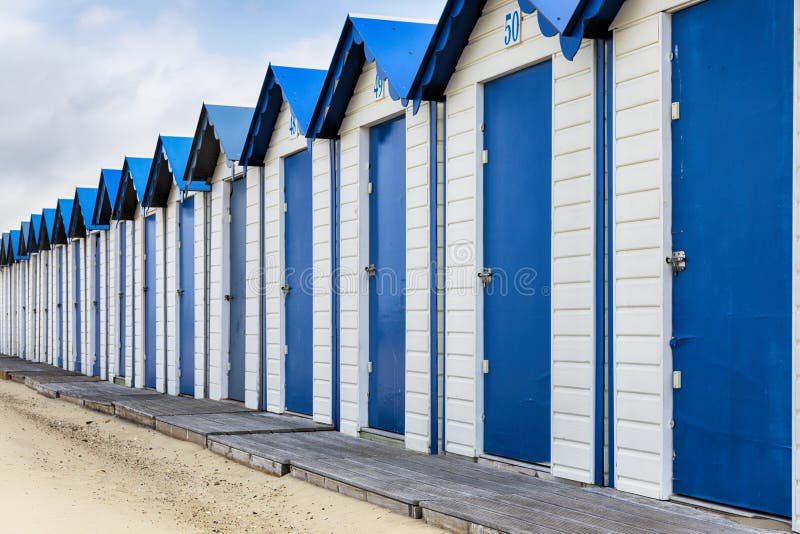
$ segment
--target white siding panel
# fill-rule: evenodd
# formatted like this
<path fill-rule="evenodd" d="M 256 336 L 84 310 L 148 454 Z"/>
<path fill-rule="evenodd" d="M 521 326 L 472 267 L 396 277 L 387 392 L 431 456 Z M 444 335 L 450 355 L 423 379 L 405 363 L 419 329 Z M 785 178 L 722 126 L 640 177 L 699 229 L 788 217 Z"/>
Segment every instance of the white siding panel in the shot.
<path fill-rule="evenodd" d="M 671 313 L 668 296 L 671 289 L 671 279 L 662 261 L 669 249 L 669 191 L 669 124 L 668 119 L 670 74 L 667 55 L 670 45 L 668 14 L 650 13 L 646 16 L 618 25 L 614 35 L 614 115 L 615 131 L 613 145 L 615 154 L 614 185 L 614 308 L 614 393 L 615 415 L 613 423 L 616 437 L 614 450 L 616 487 L 621 490 L 661 499 L 671 495 L 671 391 L 666 381 L 672 370 L 671 355 L 666 344 L 670 334 Z"/>

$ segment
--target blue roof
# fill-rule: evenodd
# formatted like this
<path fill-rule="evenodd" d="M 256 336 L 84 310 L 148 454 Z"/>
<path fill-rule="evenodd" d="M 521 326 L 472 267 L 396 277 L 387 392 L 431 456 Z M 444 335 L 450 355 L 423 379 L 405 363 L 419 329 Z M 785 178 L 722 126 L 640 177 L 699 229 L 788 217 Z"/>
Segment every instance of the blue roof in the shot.
<path fill-rule="evenodd" d="M 116 200 L 117 192 L 119 188 L 122 170 L 102 169 L 100 173 L 100 179 L 98 185 L 94 211 L 91 215 L 93 225 L 100 225 L 104 226 L 109 224 L 112 210 L 112 202 Z"/>
<path fill-rule="evenodd" d="M 362 73 L 364 63 L 375 61 L 378 75 L 388 81 L 389 95 L 403 104 L 407 103 L 411 90 L 420 74 L 420 67 L 429 47 L 437 24 L 348 16 L 343 29 L 311 120 L 307 135 L 313 137 L 332 138 L 336 136 L 358 79 Z"/>
<path fill-rule="evenodd" d="M 73 208 L 73 199 L 59 199 L 57 203 L 56 214 L 53 232 L 49 237 L 51 242 L 51 246 L 55 244 L 67 244 L 67 232 L 70 227 Z"/>
<path fill-rule="evenodd" d="M 30 221 L 23 221 L 21 224 L 21 229 L 20 240 L 18 246 L 18 252 L 20 255 L 20 259 L 27 259 L 28 255 L 27 250 L 27 246 L 29 241 L 30 235 Z"/>
<path fill-rule="evenodd" d="M 39 248 L 39 236 L 41 228 L 42 220 L 42 214 L 32 214 L 30 222 L 30 235 L 28 241 L 28 250 L 34 252 L 38 252 Z"/>
<path fill-rule="evenodd" d="M 113 211 L 111 217 L 115 219 L 128 218 L 132 216 L 132 211 L 137 203 L 141 204 L 145 190 L 152 160 L 151 158 L 125 157 L 120 179 L 120 185 L 117 191 L 116 198 L 113 203 Z"/>
<path fill-rule="evenodd" d="M 186 169 L 193 138 L 185 137 L 173 137 L 160 135 L 149 173 L 142 204 L 149 207 L 164 207 L 173 183 L 181 191 L 187 191 L 191 190 L 202 191 L 210 190 L 210 186 L 202 182 L 190 183 L 184 180 L 184 176 Z"/>
<path fill-rule="evenodd" d="M 224 153 L 228 161 L 240 161 L 242 150 L 254 112 L 254 108 L 244 107 L 212 105 L 203 103 L 194 136 L 192 140 L 189 156 L 183 178 L 189 182 L 201 182 L 210 180 L 216 168 L 220 153 Z"/>
<path fill-rule="evenodd" d="M 42 250 L 48 250 L 51 246 L 51 237 L 53 234 L 54 226 L 55 222 L 56 210 L 51 208 L 44 208 L 42 215 L 43 220 L 39 240 L 39 248 Z"/>
<path fill-rule="evenodd" d="M 28 259 L 25 257 L 20 255 L 19 251 L 20 243 L 20 230 L 11 230 L 10 235 L 10 248 L 11 256 L 14 261 L 18 261 L 24 259 Z"/>
<path fill-rule="evenodd" d="M 301 134 L 305 135 L 308 131 L 311 118 L 327 73 L 325 70 L 288 67 L 269 65 L 258 101 L 241 153 L 241 162 L 246 165 L 262 166 L 283 101 L 287 102 Z"/>
<path fill-rule="evenodd" d="M 97 188 L 76 188 L 75 200 L 73 204 L 73 211 L 71 223 L 68 234 L 70 238 L 81 237 L 85 237 L 87 231 L 108 229 L 108 225 L 94 225 L 92 221 L 97 195 Z"/>
<path fill-rule="evenodd" d="M 450 78 L 482 12 L 487 0 L 448 0 L 444 8 L 431 43 L 420 68 L 421 73 L 409 96 L 417 109 L 421 100 L 441 101 Z M 608 26 L 625 0 L 517 0 L 522 12 L 531 13 L 536 10 L 540 29 L 545 36 L 553 36 L 560 33 L 562 51 L 569 60 L 575 57 L 583 38 L 602 38 L 608 35 Z"/>

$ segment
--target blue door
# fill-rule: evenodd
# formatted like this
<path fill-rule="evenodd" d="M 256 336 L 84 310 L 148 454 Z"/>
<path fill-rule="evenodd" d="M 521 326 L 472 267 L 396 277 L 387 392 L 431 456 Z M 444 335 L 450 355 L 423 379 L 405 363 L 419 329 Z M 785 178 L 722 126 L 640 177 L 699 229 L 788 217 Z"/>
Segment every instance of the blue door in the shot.
<path fill-rule="evenodd" d="M 93 339 L 93 363 L 92 370 L 93 376 L 100 376 L 101 368 L 100 356 L 101 352 L 101 345 L 100 326 L 101 328 L 100 313 L 101 292 L 100 277 L 101 270 L 100 261 L 100 234 L 94 234 L 94 266 L 93 281 L 94 287 L 93 292 L 94 296 L 93 305 L 94 334 Z"/>
<path fill-rule="evenodd" d="M 56 294 L 56 301 L 58 328 L 57 332 L 58 342 L 58 346 L 56 350 L 57 358 L 57 366 L 64 369 L 64 336 L 63 319 L 64 315 L 63 304 L 63 278 L 64 266 L 63 247 L 59 246 L 57 250 L 57 282 L 58 286 Z"/>
<path fill-rule="evenodd" d="M 405 423 L 405 241 L 406 228 L 405 207 L 406 167 L 405 118 L 401 117 L 370 128 L 369 152 L 371 192 L 369 202 L 369 268 L 374 270 L 369 280 L 369 355 L 371 366 L 369 378 L 369 427 L 404 435 Z"/>
<path fill-rule="evenodd" d="M 143 287 L 144 297 L 144 331 L 145 387 L 156 388 L 156 216 L 152 215 L 145 218 L 145 222 L 144 281 Z"/>
<path fill-rule="evenodd" d="M 488 163 L 484 166 L 483 191 L 484 217 L 483 240 L 484 267 L 491 270 L 491 279 L 487 276 L 477 282 L 486 281 L 484 292 L 484 346 L 483 359 L 488 361 L 488 373 L 484 374 L 484 451 L 490 454 L 528 462 L 545 463 L 550 460 L 550 300 L 549 291 L 551 275 L 551 146 L 552 64 L 545 62 L 486 84 L 484 90 L 484 148 L 489 151 Z"/>
<path fill-rule="evenodd" d="M 81 349 L 82 341 L 81 328 L 82 324 L 81 309 L 81 277 L 82 273 L 81 264 L 81 245 L 82 241 L 75 241 L 73 247 L 74 270 L 73 285 L 73 303 L 74 307 L 73 322 L 73 334 L 75 361 L 75 371 L 80 373 L 82 370 L 82 353 Z"/>
<path fill-rule="evenodd" d="M 287 350 L 285 362 L 285 402 L 287 410 L 308 415 L 313 413 L 313 368 L 312 295 L 313 284 L 312 205 L 312 163 L 310 150 L 305 150 L 284 160 L 284 193 L 286 205 L 285 222 L 285 310 L 286 314 L 285 333 Z"/>
<path fill-rule="evenodd" d="M 123 221 L 118 224 L 117 234 L 119 238 L 118 279 L 118 301 L 119 305 L 118 310 L 118 355 L 117 376 L 124 377 L 126 372 L 125 359 L 126 336 L 125 332 L 126 328 L 126 263 L 127 247 L 126 222 Z"/>
<path fill-rule="evenodd" d="M 686 252 L 686 269 L 673 279 L 672 300 L 673 370 L 681 372 L 681 388 L 673 390 L 674 432 L 673 490 L 678 494 L 789 517 L 791 511 L 792 179 L 793 9 L 790 1 L 759 2 L 756 8 L 749 0 L 710 0 L 673 15 L 673 100 L 681 105 L 680 119 L 673 122 L 672 228 L 673 250 Z"/>
<path fill-rule="evenodd" d="M 229 371 L 228 398 L 243 401 L 245 388 L 244 384 L 245 372 L 245 304 L 246 274 L 245 255 L 246 191 L 246 179 L 238 179 L 231 184 L 230 199 L 230 293 L 225 297 L 228 301 L 230 313 L 229 346 Z"/>
<path fill-rule="evenodd" d="M 178 294 L 180 301 L 180 394 L 195 395 L 195 307 L 194 288 L 195 284 L 194 231 L 194 196 L 186 199 L 180 204 L 179 225 L 180 278 Z"/>

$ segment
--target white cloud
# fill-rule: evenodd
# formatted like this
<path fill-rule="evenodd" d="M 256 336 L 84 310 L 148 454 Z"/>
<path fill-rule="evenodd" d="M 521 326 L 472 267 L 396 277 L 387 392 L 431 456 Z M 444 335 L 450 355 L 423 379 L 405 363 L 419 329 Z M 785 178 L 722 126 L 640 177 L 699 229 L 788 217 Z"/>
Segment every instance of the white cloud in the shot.
<path fill-rule="evenodd" d="M 110 24 L 120 19 L 123 14 L 114 10 L 107 6 L 101 5 L 96 5 L 88 8 L 81 14 L 78 20 L 79 25 L 84 28 L 91 28 L 98 27 Z"/>
<path fill-rule="evenodd" d="M 203 52 L 197 31 L 168 13 L 146 28 L 133 28 L 119 33 L 103 32 L 78 41 L 68 35 L 52 32 L 45 26 L 28 21 L 16 35 L 5 34 L 0 62 L 0 72 L 6 73 L 0 81 L 0 181 L 4 193 L 0 196 L 0 227 L 5 231 L 19 226 L 19 220 L 46 207 L 54 207 L 58 197 L 73 197 L 75 186 L 96 186 L 101 167 L 120 168 L 124 154 L 151 156 L 158 133 L 192 136 L 202 101 L 252 106 L 257 98 L 266 59 L 236 60 Z"/>

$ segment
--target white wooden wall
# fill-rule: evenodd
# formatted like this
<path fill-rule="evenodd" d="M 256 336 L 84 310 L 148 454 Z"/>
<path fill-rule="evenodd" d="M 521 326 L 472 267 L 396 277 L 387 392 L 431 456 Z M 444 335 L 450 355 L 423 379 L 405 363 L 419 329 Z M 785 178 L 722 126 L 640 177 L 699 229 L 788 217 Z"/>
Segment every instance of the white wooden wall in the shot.
<path fill-rule="evenodd" d="M 81 322 L 80 326 L 81 330 L 81 338 L 80 342 L 81 356 L 81 369 L 84 374 L 91 374 L 91 354 L 90 331 L 89 327 L 92 318 L 91 297 L 92 292 L 91 283 L 91 259 L 90 254 L 91 249 L 88 237 L 80 240 L 80 247 L 81 251 L 80 266 L 81 290 L 80 294 Z"/>
<path fill-rule="evenodd" d="M 166 281 L 165 274 L 166 248 L 170 248 L 168 240 L 165 247 L 166 228 L 165 223 L 170 207 L 168 203 L 165 208 L 156 210 L 155 247 L 155 271 L 156 325 L 155 333 L 156 337 L 156 391 L 174 394 L 171 390 L 164 370 L 167 359 L 167 352 L 166 337 L 169 331 L 166 318 L 169 304 L 166 298 Z"/>
<path fill-rule="evenodd" d="M 332 303 L 332 249 L 331 162 L 331 148 L 334 142 L 326 140 L 314 140 L 312 144 L 312 193 L 313 295 L 312 301 L 313 319 L 313 414 L 314 420 L 328 424 L 333 424 L 332 374 L 333 370 L 332 354 L 333 350 L 332 325 L 333 318 Z"/>
<path fill-rule="evenodd" d="M 39 361 L 45 363 L 49 363 L 49 331 L 48 327 L 49 305 L 47 301 L 51 286 L 49 284 L 49 263 L 50 255 L 49 251 L 41 251 L 39 254 L 40 263 L 38 293 L 38 324 L 39 354 Z"/>
<path fill-rule="evenodd" d="M 209 340 L 206 334 L 206 317 L 207 301 L 205 289 L 206 278 L 205 257 L 205 204 L 210 193 L 194 193 L 194 244 L 195 272 L 194 288 L 195 308 L 194 312 L 195 328 L 195 398 L 204 398 L 207 394 L 205 387 L 205 356 L 209 348 Z"/>
<path fill-rule="evenodd" d="M 100 307 L 100 350 L 99 354 L 100 360 L 100 379 L 108 379 L 110 368 L 110 352 L 111 344 L 110 327 L 111 315 L 110 306 L 112 295 L 109 291 L 109 231 L 100 231 L 100 283 L 99 294 L 97 300 Z"/>
<path fill-rule="evenodd" d="M 260 287 L 260 271 L 261 267 L 260 250 L 260 236 L 261 210 L 264 209 L 260 197 L 260 170 L 256 167 L 250 167 L 247 172 L 246 179 L 245 248 L 246 275 L 245 288 L 246 293 L 245 314 L 245 406 L 256 410 L 259 406 L 261 353 L 260 342 L 261 323 L 260 308 L 263 288 Z"/>
<path fill-rule="evenodd" d="M 226 367 L 228 359 L 228 307 L 223 297 L 227 293 L 228 285 L 223 283 L 223 259 L 227 252 L 227 239 L 223 240 L 223 232 L 227 230 L 226 211 L 228 202 L 229 184 L 223 181 L 230 176 L 230 170 L 225 164 L 225 157 L 221 154 L 211 182 L 211 218 L 210 255 L 209 336 L 210 351 L 209 366 L 209 398 L 218 399 L 227 398 L 227 380 Z"/>
<path fill-rule="evenodd" d="M 95 271 L 100 265 L 94 252 L 102 247 L 97 245 L 96 236 L 100 232 L 93 232 L 88 234 L 87 253 L 87 306 L 88 313 L 86 318 L 87 328 L 88 363 L 84 373 L 90 376 L 92 376 L 95 360 L 100 361 L 100 352 L 103 342 L 102 337 L 100 343 L 100 347 L 95 346 L 95 338 L 96 331 L 100 328 L 95 319 L 95 314 L 99 313 L 101 318 L 100 322 L 103 322 L 103 311 L 101 295 L 101 289 L 95 286 Z"/>
<path fill-rule="evenodd" d="M 107 325 L 109 354 L 108 361 L 108 372 L 107 377 L 109 381 L 113 382 L 114 378 L 118 373 L 119 338 L 119 290 L 119 260 L 120 254 L 118 238 L 119 232 L 118 221 L 111 221 L 108 233 L 108 303 L 108 321 Z"/>
<path fill-rule="evenodd" d="M 37 327 L 38 317 L 38 293 L 39 259 L 38 254 L 30 254 L 29 265 L 28 288 L 28 301 L 29 315 L 28 336 L 28 358 L 32 361 L 38 361 L 38 331 Z"/>
<path fill-rule="evenodd" d="M 133 274 L 134 264 L 134 236 L 138 238 L 138 232 L 135 228 L 137 222 L 136 218 L 125 222 L 126 245 L 124 253 L 125 255 L 125 311 L 125 345 L 124 349 L 125 371 L 125 384 L 130 387 L 133 383 L 132 376 L 133 347 L 134 331 L 133 302 L 135 297 L 134 294 Z"/>

